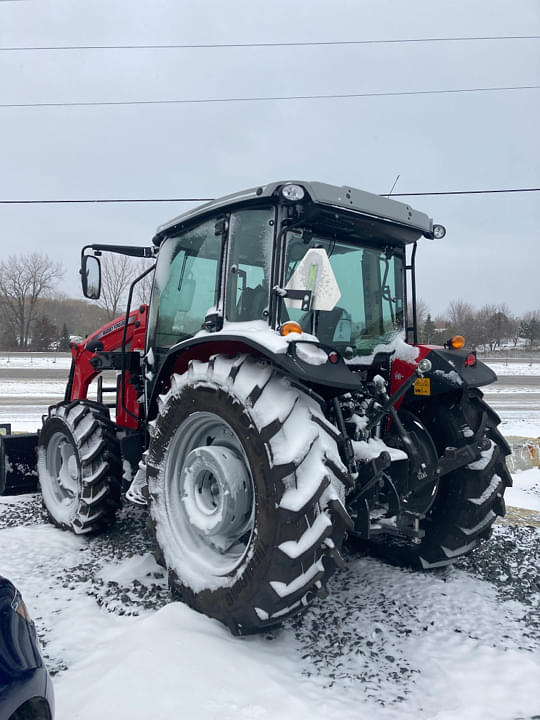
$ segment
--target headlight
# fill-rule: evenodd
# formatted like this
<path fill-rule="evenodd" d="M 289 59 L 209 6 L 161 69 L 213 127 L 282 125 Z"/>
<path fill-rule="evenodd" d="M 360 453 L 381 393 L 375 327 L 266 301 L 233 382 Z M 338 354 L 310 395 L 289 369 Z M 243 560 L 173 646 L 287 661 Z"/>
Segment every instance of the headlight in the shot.
<path fill-rule="evenodd" d="M 298 185 L 294 184 L 287 184 L 282 187 L 281 190 L 282 197 L 286 200 L 292 202 L 296 202 L 301 200 L 304 198 L 305 194 L 304 188 Z"/>
<path fill-rule="evenodd" d="M 435 224 L 433 227 L 433 237 L 436 239 L 442 239 L 446 234 L 446 228 L 443 226 L 439 224 Z"/>
<path fill-rule="evenodd" d="M 31 670 L 41 667 L 43 663 L 37 644 L 35 628 L 29 616 L 20 594 L 13 584 L 0 577 L 0 676 L 4 675 L 10 678 L 16 678 Z"/>
<path fill-rule="evenodd" d="M 308 364 L 316 366 L 325 364 L 329 359 L 329 355 L 321 348 L 313 343 L 301 342 L 296 342 L 294 348 L 297 357 L 302 361 Z"/>

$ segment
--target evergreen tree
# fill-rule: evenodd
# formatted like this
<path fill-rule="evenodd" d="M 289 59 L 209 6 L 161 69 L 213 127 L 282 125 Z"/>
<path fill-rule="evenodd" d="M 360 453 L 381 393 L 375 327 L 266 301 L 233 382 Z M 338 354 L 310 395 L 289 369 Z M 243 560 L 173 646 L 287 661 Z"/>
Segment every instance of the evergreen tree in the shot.
<path fill-rule="evenodd" d="M 538 339 L 540 339 L 540 321 L 534 315 L 523 319 L 520 326 L 519 335 L 528 341 L 530 346 L 533 346 Z"/>
<path fill-rule="evenodd" d="M 431 317 L 431 313 L 428 313 L 427 317 L 424 324 L 422 331 L 422 336 L 423 342 L 429 344 L 433 342 L 435 331 L 435 325 Z"/>
<path fill-rule="evenodd" d="M 53 349 L 54 345 L 58 338 L 58 329 L 45 314 L 37 318 L 34 325 L 31 343 L 32 350 L 45 351 Z"/>
<path fill-rule="evenodd" d="M 67 326 L 65 322 L 64 322 L 59 340 L 58 349 L 62 352 L 66 352 L 70 350 L 70 338 Z"/>

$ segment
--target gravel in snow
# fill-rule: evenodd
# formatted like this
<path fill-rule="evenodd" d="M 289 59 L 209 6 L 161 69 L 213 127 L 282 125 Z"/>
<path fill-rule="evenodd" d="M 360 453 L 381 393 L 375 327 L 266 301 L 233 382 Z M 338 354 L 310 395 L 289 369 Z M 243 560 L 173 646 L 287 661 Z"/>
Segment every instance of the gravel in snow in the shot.
<path fill-rule="evenodd" d="M 495 719 L 533 718 L 540 710 L 538 554 L 540 530 L 532 527 L 497 526 L 492 541 L 450 570 L 426 574 L 390 566 L 378 560 L 356 554 L 347 556 L 347 567 L 330 581 L 328 598 L 316 602 L 302 615 L 264 637 L 232 638 L 224 628 L 177 603 L 169 604 L 165 574 L 153 559 L 144 508 L 124 507 L 114 529 L 96 538 L 77 537 L 46 524 L 38 495 L 0 499 L 1 571 L 18 584 L 34 618 L 48 665 L 54 674 L 59 720 L 88 720 L 109 711 L 111 697 L 118 699 L 115 720 L 170 717 L 171 707 L 192 709 L 190 717 L 293 718 L 300 720 L 328 717 L 384 720 L 392 718 Z M 198 684 L 201 671 L 208 681 L 208 697 L 202 698 Z M 152 684 L 166 683 L 162 697 L 157 697 Z M 243 676 L 248 668 L 252 676 L 249 689 Z"/>

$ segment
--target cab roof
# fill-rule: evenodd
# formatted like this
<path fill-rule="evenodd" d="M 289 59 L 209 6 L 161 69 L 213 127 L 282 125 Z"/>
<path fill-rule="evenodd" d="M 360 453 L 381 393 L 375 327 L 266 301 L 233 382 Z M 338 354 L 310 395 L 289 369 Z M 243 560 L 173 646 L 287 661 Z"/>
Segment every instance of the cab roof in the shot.
<path fill-rule="evenodd" d="M 158 246 L 168 234 L 179 226 L 205 216 L 215 211 L 238 205 L 248 205 L 253 202 L 259 202 L 265 198 L 271 198 L 277 195 L 282 186 L 292 184 L 301 186 L 310 200 L 314 203 L 322 206 L 339 208 L 399 224 L 429 238 L 433 238 L 433 221 L 429 216 L 412 208 L 408 204 L 347 186 L 340 187 L 316 181 L 277 181 L 218 198 L 186 212 L 157 228 L 153 243 Z"/>

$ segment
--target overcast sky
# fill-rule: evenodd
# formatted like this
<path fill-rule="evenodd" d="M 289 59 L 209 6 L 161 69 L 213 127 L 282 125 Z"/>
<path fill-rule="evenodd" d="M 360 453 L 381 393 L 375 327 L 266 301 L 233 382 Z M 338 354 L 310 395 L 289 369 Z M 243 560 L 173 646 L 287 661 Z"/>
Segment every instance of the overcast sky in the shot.
<path fill-rule="evenodd" d="M 0 108 L 0 200 L 195 197 L 214 197 L 277 179 L 309 179 L 353 186 L 376 193 L 388 193 L 399 173 L 395 192 L 540 187 L 540 89 L 491 92 L 283 101 L 84 107 Z M 252 97 L 390 92 L 540 85 L 540 40 L 524 40 L 249 48 L 41 51 L 0 51 L 0 104 Z M 0 0 L 0 48 L 72 45 L 205 44 L 348 41 L 411 38 L 540 35 L 539 0 L 406 0 L 271 0 L 184 1 L 173 0 Z M 487 303 L 506 303 L 517 314 L 540 307 L 540 192 L 504 195 L 425 197 L 403 199 L 448 227 L 443 241 L 421 240 L 418 252 L 418 291 L 434 315 L 444 310 L 452 299 L 463 298 L 477 307 Z M 63 291 L 79 298 L 78 267 L 81 245 L 91 242 L 148 244 L 156 227 L 193 205 L 165 203 L 140 205 L 0 205 L 0 257 L 37 250 L 63 261 L 66 271 Z"/>

